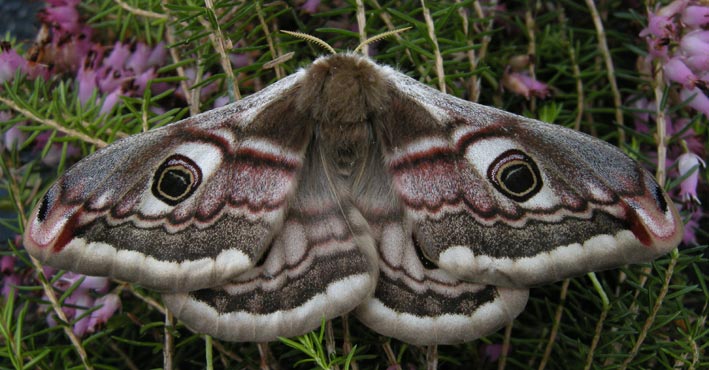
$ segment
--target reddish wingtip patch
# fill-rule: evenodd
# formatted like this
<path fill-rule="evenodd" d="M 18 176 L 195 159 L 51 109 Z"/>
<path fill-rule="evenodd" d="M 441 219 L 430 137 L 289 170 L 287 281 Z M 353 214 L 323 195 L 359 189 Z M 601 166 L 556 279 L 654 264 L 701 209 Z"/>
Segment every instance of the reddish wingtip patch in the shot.
<path fill-rule="evenodd" d="M 79 214 L 78 212 L 75 212 L 66 222 L 61 231 L 55 240 L 52 249 L 53 253 L 58 253 L 62 251 L 67 244 L 73 239 L 74 239 L 76 235 L 75 231 Z"/>
<path fill-rule="evenodd" d="M 646 247 L 651 247 L 653 243 L 653 239 L 649 233 L 646 227 L 635 210 L 631 207 L 627 207 L 626 212 L 628 215 L 628 220 L 630 229 L 637 239 Z"/>

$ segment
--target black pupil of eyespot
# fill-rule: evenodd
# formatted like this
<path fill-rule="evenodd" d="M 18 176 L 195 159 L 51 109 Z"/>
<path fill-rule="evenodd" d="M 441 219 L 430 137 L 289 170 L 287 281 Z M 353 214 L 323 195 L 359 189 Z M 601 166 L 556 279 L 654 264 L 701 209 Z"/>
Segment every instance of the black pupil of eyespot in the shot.
<path fill-rule="evenodd" d="M 37 215 L 37 219 L 41 222 L 45 221 L 48 213 L 49 207 L 49 193 L 47 193 L 42 199 L 39 210 Z"/>
<path fill-rule="evenodd" d="M 534 161 L 530 156 L 520 150 L 515 149 L 511 149 L 502 153 L 494 160 L 490 164 L 487 171 L 487 177 L 496 190 L 505 196 L 517 202 L 526 202 L 540 192 L 543 186 L 541 173 Z"/>
<path fill-rule="evenodd" d="M 160 190 L 167 195 L 174 198 L 180 197 L 188 191 L 191 184 L 190 174 L 182 170 L 171 169 L 164 172 L 160 185 Z"/>
<path fill-rule="evenodd" d="M 519 194 L 523 193 L 533 187 L 535 182 L 534 175 L 531 171 L 528 165 L 522 163 L 510 165 L 504 168 L 500 176 L 500 180 L 504 183 L 508 190 L 514 193 Z"/>

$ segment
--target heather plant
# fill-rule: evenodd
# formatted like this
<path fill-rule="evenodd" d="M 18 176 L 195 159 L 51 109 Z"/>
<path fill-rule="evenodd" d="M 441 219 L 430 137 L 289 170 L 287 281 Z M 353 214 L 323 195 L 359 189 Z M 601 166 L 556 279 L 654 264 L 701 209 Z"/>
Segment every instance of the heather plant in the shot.
<path fill-rule="evenodd" d="M 467 0 L 442 2 L 314 1 L 275 2 L 114 0 L 46 0 L 46 7 L 38 16 L 41 26 L 35 40 L 18 40 L 7 34 L 0 43 L 0 238 L 2 368 L 218 368 L 447 369 L 706 368 L 708 291 L 706 281 L 706 175 L 707 123 L 709 119 L 709 5 L 699 0 L 640 3 L 628 1 L 530 1 L 520 2 Z M 121 282 L 42 267 L 23 250 L 21 237 L 30 211 L 54 179 L 76 161 L 111 142 L 238 100 L 299 69 L 326 51 L 278 31 L 289 30 L 315 35 L 339 50 L 351 49 L 368 37 L 405 27 L 412 27 L 364 48 L 378 63 L 391 65 L 426 83 L 460 97 L 582 131 L 613 143 L 655 172 L 659 183 L 669 191 L 686 221 L 684 242 L 678 249 L 651 264 L 630 266 L 535 288 L 524 312 L 512 323 L 490 336 L 462 345 L 420 348 L 378 335 L 348 316 L 325 322 L 316 332 L 274 343 L 228 343 L 191 332 L 163 308 L 158 294 Z"/>

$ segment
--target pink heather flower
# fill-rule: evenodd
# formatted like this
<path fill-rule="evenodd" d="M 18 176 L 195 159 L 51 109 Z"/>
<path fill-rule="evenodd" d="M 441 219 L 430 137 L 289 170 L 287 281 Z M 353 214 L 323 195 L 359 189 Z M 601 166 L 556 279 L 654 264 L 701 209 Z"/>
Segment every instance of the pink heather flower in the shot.
<path fill-rule="evenodd" d="M 658 38 L 668 38 L 670 35 L 675 33 L 675 26 L 672 19 L 675 15 L 683 11 L 690 0 L 676 0 L 652 13 L 648 13 L 648 26 L 639 33 L 641 37 L 652 35 Z"/>
<path fill-rule="evenodd" d="M 307 13 L 312 14 L 317 13 L 319 7 L 321 2 L 320 0 L 307 0 L 301 7 L 302 10 Z"/>
<path fill-rule="evenodd" d="M 10 43 L 6 42 L 0 42 L 0 83 L 11 81 L 15 76 L 17 70 L 19 69 L 24 72 L 27 64 L 27 61 L 23 58 L 13 49 L 11 47 Z"/>
<path fill-rule="evenodd" d="M 91 98 L 95 90 L 98 90 L 98 73 L 97 69 L 100 61 L 103 56 L 103 48 L 98 47 L 89 51 L 83 61 L 79 70 L 78 70 L 76 78 L 78 87 L 78 97 L 81 103 L 84 104 Z"/>
<path fill-rule="evenodd" d="M 704 55 L 695 55 L 685 58 L 686 65 L 692 69 L 698 71 L 709 71 L 709 54 Z"/>
<path fill-rule="evenodd" d="M 64 302 L 67 305 L 62 307 L 62 310 L 69 320 L 80 318 L 75 323 L 73 329 L 74 333 L 81 336 L 87 333 L 93 333 L 98 325 L 105 322 L 110 318 L 120 305 L 120 301 L 116 295 L 110 294 L 94 300 L 91 291 L 101 294 L 107 293 L 109 288 L 109 280 L 104 277 L 99 277 L 87 276 L 70 272 L 66 272 L 53 285 L 58 289 L 64 291 L 68 289 L 80 281 L 82 282 L 74 289 L 72 293 Z M 51 314 L 47 316 L 47 322 L 49 326 L 56 326 L 56 318 Z M 96 306 L 101 306 L 96 311 L 82 317 L 89 309 Z M 46 276 L 50 277 L 53 272 L 48 270 Z"/>
<path fill-rule="evenodd" d="M 510 73 L 508 68 L 502 79 L 503 86 L 511 91 L 528 99 L 532 96 L 543 98 L 547 97 L 549 94 L 549 90 L 547 85 L 539 81 L 532 78 L 525 73 L 515 72 Z"/>
<path fill-rule="evenodd" d="M 678 160 L 678 169 L 680 177 L 685 177 L 680 186 L 680 196 L 685 203 L 701 204 L 697 196 L 697 187 L 699 179 L 699 175 L 700 169 L 706 167 L 706 164 L 703 159 L 694 153 L 688 152 L 679 156 Z"/>
<path fill-rule="evenodd" d="M 696 235 L 696 230 L 700 228 L 699 221 L 702 219 L 703 213 L 701 208 L 698 207 L 690 213 L 690 217 L 686 224 L 685 223 L 683 238 L 683 242 L 688 245 L 697 245 L 698 243 Z"/>
<path fill-rule="evenodd" d="M 116 42 L 112 50 L 107 57 L 103 60 L 103 64 L 107 70 L 107 72 L 113 70 L 119 70 L 123 69 L 128 59 L 131 55 L 130 46 L 126 44 L 120 42 Z"/>
<path fill-rule="evenodd" d="M 167 59 L 167 49 L 164 42 L 160 42 L 153 48 L 148 58 L 147 63 L 148 67 L 159 67 L 164 65 Z"/>
<path fill-rule="evenodd" d="M 69 34 L 77 32 L 81 27 L 79 20 L 79 14 L 77 10 L 74 6 L 57 6 L 55 7 L 48 7 L 38 14 L 40 21 L 52 25 L 61 32 Z"/>
<path fill-rule="evenodd" d="M 648 46 L 649 56 L 650 54 L 649 62 L 655 59 L 660 60 L 666 60 L 669 56 L 669 50 L 668 46 L 667 39 L 653 38 L 646 38 Z"/>
<path fill-rule="evenodd" d="M 125 64 L 125 68 L 137 75 L 155 67 L 159 67 L 165 63 L 167 52 L 165 48 L 165 44 L 162 42 L 158 44 L 153 48 L 151 48 L 146 44 L 140 42 L 135 45 L 135 49 L 128 58 Z"/>
<path fill-rule="evenodd" d="M 680 92 L 680 96 L 683 101 L 687 101 L 688 105 L 698 111 L 703 113 L 707 117 L 709 118 L 709 98 L 705 95 L 701 89 L 695 87 L 691 89 L 683 88 Z"/>
<path fill-rule="evenodd" d="M 98 84 L 100 91 L 105 93 L 115 91 L 119 89 L 127 79 L 123 74 L 121 69 L 114 69 L 110 67 L 103 69 L 103 73 L 99 73 Z"/>
<path fill-rule="evenodd" d="M 2 288 L 0 292 L 5 299 L 9 298 L 10 292 L 14 292 L 16 296 L 16 290 L 14 286 L 21 285 L 21 275 L 15 272 L 15 267 L 16 257 L 7 255 L 9 256 L 3 256 L 0 260 L 0 271 L 2 278 Z"/>
<path fill-rule="evenodd" d="M 639 34 L 640 37 L 645 37 L 651 35 L 661 39 L 668 37 L 675 32 L 675 28 L 674 24 L 671 19 L 671 17 L 660 15 L 651 12 L 648 16 L 648 26 L 642 30 Z"/>
<path fill-rule="evenodd" d="M 657 12 L 658 15 L 669 17 L 672 17 L 677 14 L 682 12 L 687 6 L 690 0 L 675 0 L 669 4 L 659 9 Z"/>
<path fill-rule="evenodd" d="M 634 101 L 631 106 L 634 110 L 632 113 L 635 128 L 638 132 L 647 134 L 650 133 L 650 128 L 649 123 L 652 118 L 652 112 L 655 112 L 656 109 L 654 101 L 650 102 L 644 97 Z"/>
<path fill-rule="evenodd" d="M 35 79 L 39 77 L 43 78 L 45 80 L 49 79 L 50 71 L 49 66 L 32 61 L 28 61 L 23 70 L 27 75 L 28 79 Z"/>
<path fill-rule="evenodd" d="M 17 148 L 25 142 L 30 135 L 19 128 L 25 123 L 17 123 L 10 128 L 4 133 L 3 137 L 2 146 L 7 149 Z"/>
<path fill-rule="evenodd" d="M 87 331 L 90 333 L 94 333 L 98 326 L 108 321 L 121 306 L 120 298 L 115 294 L 108 294 L 95 300 L 93 304 L 93 307 L 102 306 L 90 314 L 87 326 Z"/>
<path fill-rule="evenodd" d="M 680 57 L 673 57 L 668 61 L 664 64 L 663 69 L 665 73 L 665 77 L 669 80 L 682 84 L 685 88 L 690 89 L 694 88 L 698 78 L 682 60 Z"/>
<path fill-rule="evenodd" d="M 42 268 L 44 276 L 48 278 L 54 275 L 57 271 L 58 270 L 54 268 L 46 265 L 43 265 Z"/>
<path fill-rule="evenodd" d="M 128 58 L 125 65 L 126 69 L 131 70 L 134 74 L 139 74 L 143 72 L 148 69 L 148 60 L 152 51 L 152 49 L 147 45 L 139 41 L 135 46 L 134 50 Z"/>
<path fill-rule="evenodd" d="M 76 283 L 81 280 L 79 287 L 75 290 L 82 290 L 87 291 L 92 290 L 98 293 L 107 293 L 109 286 L 109 279 L 105 277 L 88 276 L 72 272 L 66 272 L 62 277 L 55 282 L 54 286 L 60 290 L 64 290 L 68 289 Z"/>
<path fill-rule="evenodd" d="M 123 95 L 122 90 L 119 88 L 114 90 L 107 95 L 105 97 L 102 104 L 99 114 L 106 114 L 110 112 L 113 108 L 120 100 L 120 96 Z"/>
<path fill-rule="evenodd" d="M 11 273 L 3 276 L 2 281 L 2 288 L 0 293 L 6 300 L 9 296 L 12 291 L 15 295 L 17 294 L 16 290 L 16 286 L 21 285 L 21 280 L 20 275 L 15 273 Z"/>
<path fill-rule="evenodd" d="M 71 317 L 73 319 L 80 317 L 85 314 L 86 311 L 93 306 L 94 298 L 89 295 L 87 290 L 77 289 L 74 293 L 65 300 L 65 303 L 70 304 L 77 307 Z M 76 335 L 82 336 L 87 333 L 90 319 L 90 315 L 86 315 L 74 323 L 73 330 Z"/>
<path fill-rule="evenodd" d="M 702 29 L 690 32 L 683 36 L 680 42 L 680 48 L 684 54 L 688 56 L 699 55 L 705 55 L 709 54 L 709 31 L 701 30 Z"/>
<path fill-rule="evenodd" d="M 706 25 L 709 21 L 709 6 L 701 6 L 693 5 L 685 8 L 682 13 L 681 20 L 684 25 L 691 27 L 700 27 Z"/>
<path fill-rule="evenodd" d="M 149 82 L 157 77 L 156 69 L 151 68 L 137 76 L 133 82 L 133 86 L 137 88 L 135 94 L 139 95 L 143 94 Z"/>
<path fill-rule="evenodd" d="M 45 56 L 42 58 L 52 64 L 57 71 L 75 71 L 80 67 L 82 62 L 92 48 L 91 37 L 93 31 L 89 26 L 84 26 L 76 33 L 72 33 L 63 35 L 53 35 L 51 44 L 46 47 Z"/>
<path fill-rule="evenodd" d="M 688 151 L 695 153 L 702 153 L 704 150 L 704 144 L 691 126 L 691 120 L 687 118 L 681 118 L 675 120 L 667 119 L 667 135 L 670 136 L 676 135 L 682 132 L 679 139 L 684 140 L 687 147 Z M 679 153 L 675 153 L 675 157 L 679 157 Z"/>
<path fill-rule="evenodd" d="M 79 100 L 82 104 L 86 104 L 93 95 L 94 91 L 98 89 L 97 78 L 97 74 L 95 70 L 92 66 L 82 66 L 77 74 L 78 96 Z"/>
<path fill-rule="evenodd" d="M 7 255 L 9 256 L 3 256 L 0 260 L 0 273 L 4 274 L 6 275 L 11 273 L 14 272 L 14 268 L 16 260 L 16 257 Z"/>

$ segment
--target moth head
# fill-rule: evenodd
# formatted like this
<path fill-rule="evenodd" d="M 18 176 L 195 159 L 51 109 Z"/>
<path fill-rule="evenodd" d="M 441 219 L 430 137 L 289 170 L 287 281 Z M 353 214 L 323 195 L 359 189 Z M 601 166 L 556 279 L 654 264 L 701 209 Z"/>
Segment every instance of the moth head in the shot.
<path fill-rule="evenodd" d="M 174 206 L 189 198 L 199 186 L 202 181 L 202 172 L 199 166 L 189 158 L 180 154 L 174 154 L 166 159 L 158 168 L 154 174 L 151 190 L 154 196 L 170 206 Z"/>
<path fill-rule="evenodd" d="M 488 179 L 498 191 L 507 197 L 518 202 L 525 202 L 534 196 L 542 189 L 543 183 L 539 169 L 534 160 L 528 154 L 516 149 L 510 149 L 497 156 L 488 167 L 487 172 Z"/>

